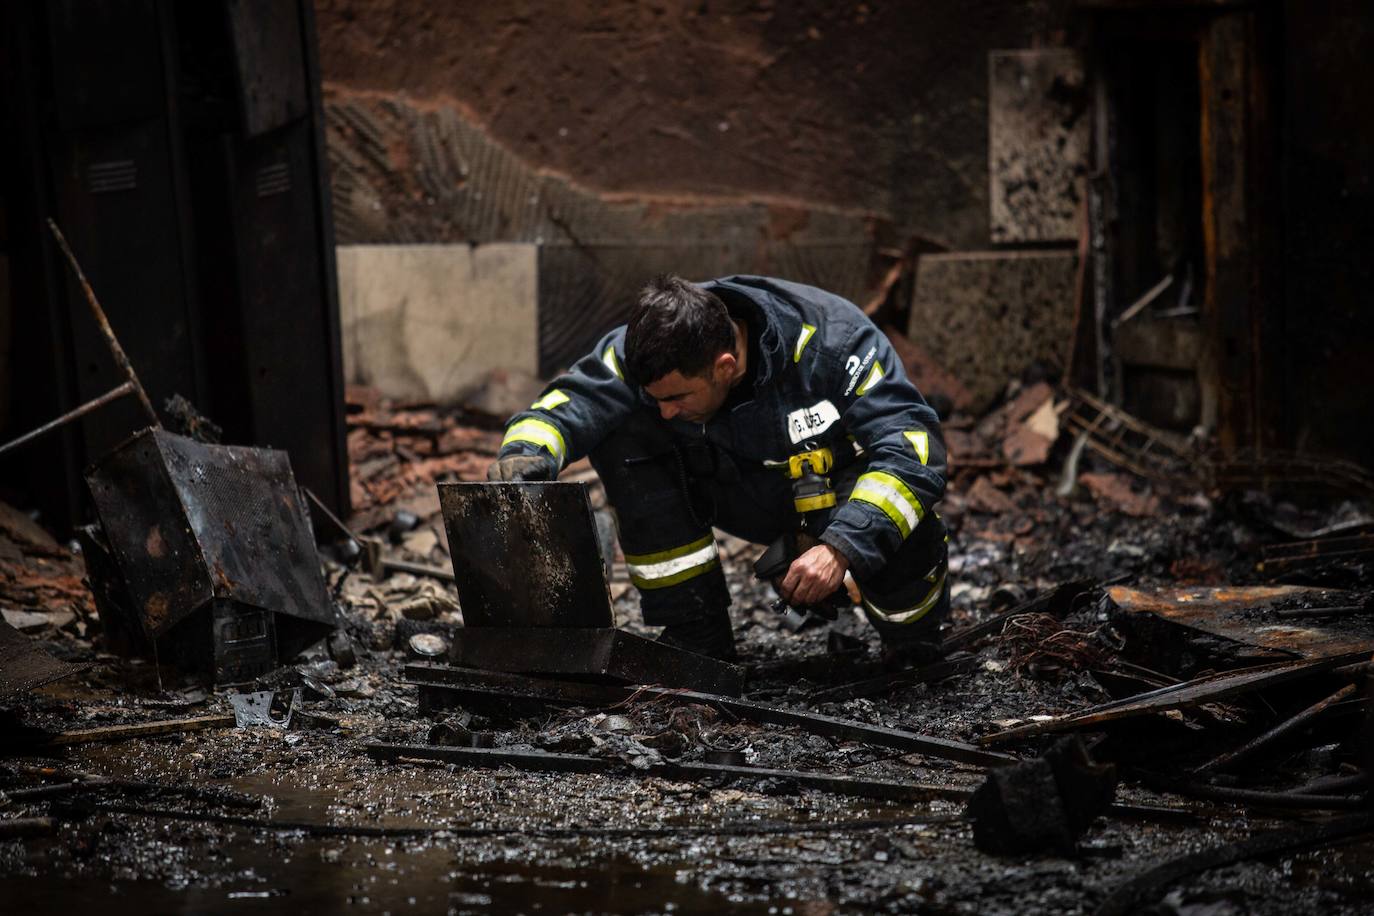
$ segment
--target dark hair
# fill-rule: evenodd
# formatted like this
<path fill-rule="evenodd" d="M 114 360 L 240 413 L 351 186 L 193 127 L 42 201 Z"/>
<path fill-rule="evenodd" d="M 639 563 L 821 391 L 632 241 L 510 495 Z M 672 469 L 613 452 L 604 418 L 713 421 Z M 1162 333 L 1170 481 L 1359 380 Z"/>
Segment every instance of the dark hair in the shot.
<path fill-rule="evenodd" d="M 626 367 L 630 376 L 641 385 L 653 383 L 675 370 L 686 376 L 703 376 L 721 353 L 734 351 L 735 343 L 735 327 L 722 300 L 713 293 L 676 276 L 659 275 L 640 292 L 635 310 L 629 322 L 625 340 Z"/>

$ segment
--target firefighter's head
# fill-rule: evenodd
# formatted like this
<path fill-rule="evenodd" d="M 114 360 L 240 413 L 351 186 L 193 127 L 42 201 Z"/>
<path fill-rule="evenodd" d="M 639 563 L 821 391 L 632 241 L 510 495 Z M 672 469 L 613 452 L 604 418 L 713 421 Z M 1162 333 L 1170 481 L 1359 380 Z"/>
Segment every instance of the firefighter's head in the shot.
<path fill-rule="evenodd" d="M 638 380 L 646 392 L 656 400 L 663 418 L 703 424 L 722 407 L 730 390 L 745 374 L 746 345 L 743 324 L 731 318 L 720 297 L 679 277 L 661 276 L 652 281 L 642 292 L 628 326 L 625 343 L 626 368 L 631 378 Z"/>

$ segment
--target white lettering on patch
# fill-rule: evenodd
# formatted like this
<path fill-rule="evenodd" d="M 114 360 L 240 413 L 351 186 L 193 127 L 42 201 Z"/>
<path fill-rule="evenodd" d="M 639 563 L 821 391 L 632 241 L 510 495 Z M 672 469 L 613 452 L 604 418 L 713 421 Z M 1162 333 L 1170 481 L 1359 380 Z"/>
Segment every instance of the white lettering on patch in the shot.
<path fill-rule="evenodd" d="M 845 390 L 844 395 L 849 396 L 858 384 L 862 374 L 871 364 L 876 354 L 876 346 L 869 349 L 862 360 L 858 359 L 857 355 L 851 355 L 846 362 L 846 369 L 849 375 L 849 383 Z"/>
<path fill-rule="evenodd" d="M 789 438 L 792 444 L 799 444 L 807 440 L 812 439 L 824 432 L 840 419 L 839 412 L 831 401 L 823 400 L 811 406 L 789 413 L 786 421 Z"/>

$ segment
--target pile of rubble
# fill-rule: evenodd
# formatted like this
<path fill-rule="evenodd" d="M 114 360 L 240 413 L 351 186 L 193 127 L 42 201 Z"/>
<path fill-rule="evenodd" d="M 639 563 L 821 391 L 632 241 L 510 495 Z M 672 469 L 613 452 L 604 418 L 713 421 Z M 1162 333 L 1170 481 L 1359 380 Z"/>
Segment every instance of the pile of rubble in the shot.
<path fill-rule="evenodd" d="M 949 418 L 950 489 L 942 511 L 952 532 L 953 610 L 940 663 L 906 668 L 883 658 L 857 610 L 833 622 L 782 616 L 750 567 L 761 548 L 721 535 L 741 665 L 685 664 L 651 653 L 622 559 L 590 515 L 586 535 L 610 555 L 605 631 L 626 635 L 546 651 L 525 635 L 509 650 L 462 605 L 438 485 L 483 479 L 501 439 L 499 416 L 387 403 L 364 389 L 349 392 L 354 516 L 315 523 L 327 547 L 320 566 L 339 630 L 247 684 L 213 690 L 204 671 L 108 653 L 97 603 L 82 582 L 82 557 L 12 510 L 0 514 L 0 602 L 6 620 L 50 650 L 48 675 L 7 690 L 1 775 L 0 885 L 19 894 L 38 848 L 55 873 L 234 886 L 233 870 L 151 855 L 164 840 L 149 825 L 181 821 L 180 845 L 198 848 L 244 831 L 319 850 L 324 863 L 350 859 L 357 844 L 408 842 L 414 858 L 467 837 L 471 862 L 523 861 L 522 868 L 595 870 L 609 849 L 647 870 L 675 860 L 685 879 L 742 904 L 785 897 L 894 912 L 923 907 L 1120 912 L 1167 897 L 1177 907 L 1221 899 L 1256 913 L 1307 907 L 1356 912 L 1360 891 L 1285 879 L 1262 866 L 1238 866 L 1230 883 L 1206 876 L 1220 866 L 1329 846 L 1369 834 L 1370 661 L 1374 656 L 1374 524 L 1358 492 L 1337 493 L 1317 510 L 1215 488 L 1215 464 L 1182 438 L 1149 428 L 1088 396 L 1039 384 L 1020 387 L 984 418 Z M 563 476 L 587 484 L 596 515 L 605 503 L 585 462 Z M 688 866 L 680 856 L 683 838 L 713 854 Z M 4 842 L 19 834 L 46 836 L 39 847 Z M 491 894 L 450 890 L 460 904 Z"/>

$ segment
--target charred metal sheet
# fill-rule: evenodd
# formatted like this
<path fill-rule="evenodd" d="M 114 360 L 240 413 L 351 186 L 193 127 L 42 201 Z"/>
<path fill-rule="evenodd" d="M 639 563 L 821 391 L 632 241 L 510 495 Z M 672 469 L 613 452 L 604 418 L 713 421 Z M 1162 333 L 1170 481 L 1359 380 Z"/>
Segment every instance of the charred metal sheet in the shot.
<path fill-rule="evenodd" d="M 1152 622 L 1141 618 L 1151 617 L 1259 650 L 1246 653 L 1252 659 L 1295 657 L 1314 658 L 1363 649 L 1374 654 L 1374 615 L 1355 615 L 1348 618 L 1315 621 L 1286 618 L 1278 612 L 1289 609 L 1350 606 L 1350 594 L 1341 590 L 1285 586 L 1161 589 L 1146 591 L 1117 586 L 1107 592 L 1116 609 L 1112 622 L 1129 639 L 1138 632 L 1141 638 L 1151 638 L 1145 631 Z"/>
<path fill-rule="evenodd" d="M 337 623 L 316 555 L 305 506 L 284 451 L 204 444 L 157 428 L 136 434 L 90 468 L 86 475 L 109 551 L 87 567 L 93 579 L 102 580 L 97 594 L 119 589 L 127 600 L 106 603 L 136 618 L 115 626 L 141 632 L 150 640 L 173 638 L 175 654 L 197 664 L 213 657 L 219 681 L 234 680 L 271 670 L 277 657 L 291 655 L 325 635 Z M 120 583 L 106 582 L 112 569 L 118 572 Z M 182 625 L 193 615 L 204 622 Z"/>
<path fill-rule="evenodd" d="M 1033 722 L 987 735 L 979 739 L 979 744 L 990 745 L 1043 734 L 1099 725 L 1125 718 L 1193 706 L 1256 691 L 1317 674 L 1364 659 L 1369 655 L 1368 649 L 1317 659 L 1286 662 L 1238 671 L 1211 675 L 1047 720 Z"/>
<path fill-rule="evenodd" d="M 450 659 L 455 665 L 501 671 L 561 675 L 598 675 L 633 684 L 658 684 L 737 696 L 743 691 L 744 675 L 739 667 L 612 628 L 492 627 L 464 628 L 454 634 Z"/>
<path fill-rule="evenodd" d="M 612 627 L 613 617 L 594 522 L 584 485 L 572 483 L 542 482 L 534 483 L 442 483 L 438 487 L 457 588 L 466 627 Z"/>
<path fill-rule="evenodd" d="M 57 660 L 6 622 L 0 619 L 0 698 L 32 689 L 82 671 L 91 666 L 85 664 L 74 664 Z"/>

